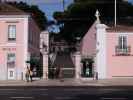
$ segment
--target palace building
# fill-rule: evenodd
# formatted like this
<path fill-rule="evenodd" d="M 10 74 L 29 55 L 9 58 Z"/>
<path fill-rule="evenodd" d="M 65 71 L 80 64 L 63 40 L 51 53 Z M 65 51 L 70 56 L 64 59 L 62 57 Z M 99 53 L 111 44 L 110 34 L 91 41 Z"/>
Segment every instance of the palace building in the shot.
<path fill-rule="evenodd" d="M 108 25 L 106 25 L 100 22 L 99 17 L 98 10 L 96 14 L 97 19 L 90 28 L 86 34 L 83 38 L 81 42 L 81 54 L 83 62 L 81 68 L 81 73 L 85 76 L 91 77 L 95 77 L 96 74 L 99 80 L 100 79 L 118 78 L 122 77 L 133 77 L 133 66 L 132 68 L 133 62 L 133 49 L 132 51 L 133 43 L 133 26 L 121 25 L 117 25 L 116 27 Z M 88 74 L 87 72 L 88 70 Z"/>
<path fill-rule="evenodd" d="M 39 45 L 40 41 L 40 29 L 32 18 L 31 15 L 25 12 L 10 5 L 5 3 L 1 3 L 0 6 L 0 80 L 20 80 L 25 78 L 25 71 L 27 66 L 26 61 L 30 59 L 30 57 L 39 57 L 40 55 Z"/>

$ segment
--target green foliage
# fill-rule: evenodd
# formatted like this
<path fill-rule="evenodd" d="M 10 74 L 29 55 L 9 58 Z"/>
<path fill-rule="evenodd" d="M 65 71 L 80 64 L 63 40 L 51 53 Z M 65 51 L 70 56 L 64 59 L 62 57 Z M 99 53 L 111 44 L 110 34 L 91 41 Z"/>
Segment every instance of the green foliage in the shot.
<path fill-rule="evenodd" d="M 60 19 L 64 18 L 64 13 L 62 12 L 58 12 L 58 11 L 54 13 L 53 16 L 56 20 L 60 20 Z"/>
<path fill-rule="evenodd" d="M 88 30 L 89 28 L 93 23 L 95 19 L 95 13 L 97 9 L 98 9 L 100 13 L 100 17 L 101 21 L 105 23 L 105 24 L 109 24 L 113 22 L 114 22 L 114 0 L 74 0 L 74 3 L 70 5 L 66 11 L 59 14 L 59 13 L 54 15 L 54 17 L 57 21 L 61 22 L 63 22 L 59 24 L 63 24 L 62 27 L 60 31 L 60 33 L 64 39 L 65 38 L 68 42 L 74 42 L 76 37 L 78 36 L 83 37 Z M 125 20 L 127 19 L 128 16 L 133 17 L 133 5 L 127 2 L 125 2 L 122 0 L 117 0 L 117 18 L 118 24 L 120 24 L 124 22 L 122 21 L 125 21 L 124 24 L 125 23 L 130 23 L 126 21 Z M 133 22 L 130 21 L 131 24 L 133 24 Z M 59 17 L 57 20 L 57 16 Z M 63 14 L 64 13 L 66 14 Z"/>
<path fill-rule="evenodd" d="M 33 67 L 34 66 L 40 66 L 40 61 L 38 59 L 32 58 L 28 61 L 25 62 L 29 64 Z"/>
<path fill-rule="evenodd" d="M 30 13 L 37 24 L 41 30 L 44 30 L 46 28 L 47 18 L 46 19 L 45 13 L 42 12 L 38 7 L 39 6 L 33 5 L 29 5 L 23 2 L 8 2 L 9 4 L 15 7 L 24 11 L 25 12 Z"/>

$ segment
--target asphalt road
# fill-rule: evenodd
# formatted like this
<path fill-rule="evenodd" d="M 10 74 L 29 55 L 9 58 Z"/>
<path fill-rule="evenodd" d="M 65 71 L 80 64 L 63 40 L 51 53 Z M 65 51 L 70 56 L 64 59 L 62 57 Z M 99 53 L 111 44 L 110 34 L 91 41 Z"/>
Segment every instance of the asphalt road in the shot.
<path fill-rule="evenodd" d="M 77 87 L 73 87 L 69 86 L 70 87 L 0 87 L 0 100 L 133 100 L 133 87 L 86 87 L 80 87 L 82 86 Z"/>

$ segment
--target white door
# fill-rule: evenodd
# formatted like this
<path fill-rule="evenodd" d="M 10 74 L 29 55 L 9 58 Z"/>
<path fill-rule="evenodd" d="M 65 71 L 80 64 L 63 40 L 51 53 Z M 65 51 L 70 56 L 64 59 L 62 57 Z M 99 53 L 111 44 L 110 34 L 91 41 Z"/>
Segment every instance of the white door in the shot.
<path fill-rule="evenodd" d="M 15 80 L 15 69 L 13 68 L 8 68 L 8 80 Z"/>

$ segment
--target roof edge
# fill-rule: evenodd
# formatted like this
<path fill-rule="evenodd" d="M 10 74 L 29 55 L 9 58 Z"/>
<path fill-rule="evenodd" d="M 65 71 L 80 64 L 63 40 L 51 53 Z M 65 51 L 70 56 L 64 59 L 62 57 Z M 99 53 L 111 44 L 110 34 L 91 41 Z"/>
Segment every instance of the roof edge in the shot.
<path fill-rule="evenodd" d="M 29 14 L 25 15 L 19 15 L 15 14 L 17 15 L 0 15 L 0 18 L 12 18 L 10 17 L 15 18 L 30 18 L 32 16 L 30 14 L 28 15 Z"/>

